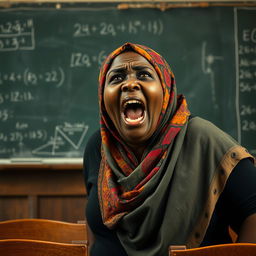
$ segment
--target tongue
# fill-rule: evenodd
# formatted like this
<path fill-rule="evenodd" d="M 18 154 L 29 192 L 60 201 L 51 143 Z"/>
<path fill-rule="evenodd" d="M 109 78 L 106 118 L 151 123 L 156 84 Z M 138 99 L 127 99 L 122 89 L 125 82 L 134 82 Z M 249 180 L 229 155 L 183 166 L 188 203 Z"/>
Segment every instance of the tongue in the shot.
<path fill-rule="evenodd" d="M 136 119 L 137 119 L 143 115 L 143 110 L 140 108 L 135 108 L 137 109 L 131 108 L 130 108 L 126 110 L 126 114 L 125 112 L 127 118 L 135 120 Z"/>

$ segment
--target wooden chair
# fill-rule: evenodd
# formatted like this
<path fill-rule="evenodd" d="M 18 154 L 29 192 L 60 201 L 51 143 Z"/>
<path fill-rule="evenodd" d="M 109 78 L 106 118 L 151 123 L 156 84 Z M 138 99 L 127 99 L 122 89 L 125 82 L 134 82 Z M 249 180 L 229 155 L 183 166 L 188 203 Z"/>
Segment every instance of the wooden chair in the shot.
<path fill-rule="evenodd" d="M 23 239 L 38 240 L 55 242 L 64 243 L 79 243 L 88 245 L 88 239 L 86 223 L 81 224 L 77 223 L 72 223 L 60 221 L 41 219 L 18 219 L 5 221 L 0 222 L 0 240 L 5 239 Z"/>
<path fill-rule="evenodd" d="M 248 243 L 233 243 L 229 244 L 224 244 L 209 246 L 190 249 L 178 249 L 174 246 L 170 246 L 169 251 L 169 256 L 256 256 L 256 244 Z"/>
<path fill-rule="evenodd" d="M 236 232 L 230 227 L 228 228 L 229 234 L 233 243 L 236 243 L 238 236 Z"/>
<path fill-rule="evenodd" d="M 6 239 L 4 240 L 0 240 L 0 255 L 3 256 L 60 256 L 87 256 L 87 246 L 80 244 L 74 244 L 60 243 L 45 241 L 34 240 L 22 239 Z"/>

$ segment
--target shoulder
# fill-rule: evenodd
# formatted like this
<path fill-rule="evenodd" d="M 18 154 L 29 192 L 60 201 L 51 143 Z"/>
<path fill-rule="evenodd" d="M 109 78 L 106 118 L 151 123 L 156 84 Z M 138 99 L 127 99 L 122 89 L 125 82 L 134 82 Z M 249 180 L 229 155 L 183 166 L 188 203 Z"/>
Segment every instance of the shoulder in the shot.
<path fill-rule="evenodd" d="M 223 192 L 222 199 L 223 197 L 223 207 L 224 205 L 228 206 L 229 219 L 234 230 L 238 231 L 240 226 L 247 217 L 255 213 L 256 213 L 256 185 L 255 187 L 256 181 L 256 168 L 253 163 L 252 159 L 247 158 L 240 161 L 234 169 L 227 181 L 226 186 Z"/>
<path fill-rule="evenodd" d="M 189 132 L 192 132 L 199 135 L 210 135 L 213 133 L 221 133 L 227 135 L 227 134 L 211 122 L 207 120 L 196 116 L 197 117 L 194 117 L 189 120 L 188 127 Z"/>
<path fill-rule="evenodd" d="M 209 121 L 199 117 L 194 117 L 189 120 L 187 130 L 187 135 L 188 139 L 203 143 L 206 142 L 211 144 L 215 144 L 216 142 L 219 146 L 220 145 L 224 143 L 228 144 L 231 146 L 237 145 L 238 143 L 237 141 L 228 134 L 216 126 L 216 125 Z"/>
<path fill-rule="evenodd" d="M 211 130 L 213 130 L 218 129 L 213 123 L 207 120 L 196 116 L 196 117 L 191 118 L 188 123 L 188 131 L 189 133 L 193 133 L 195 135 L 209 134 Z"/>
<path fill-rule="evenodd" d="M 206 154 L 217 157 L 216 159 L 221 160 L 220 165 L 225 169 L 227 168 L 229 171 L 233 169 L 241 159 L 250 158 L 254 161 L 254 159 L 252 155 L 232 137 L 209 121 L 206 120 L 199 117 L 195 117 L 189 120 L 186 138 L 187 144 L 193 145 L 195 149 L 196 147 L 200 150 Z"/>
<path fill-rule="evenodd" d="M 94 145 L 96 142 L 97 144 L 101 143 L 101 139 L 100 130 L 98 129 L 92 133 L 88 140 L 87 145 L 86 147 L 90 146 L 89 147 Z"/>
<path fill-rule="evenodd" d="M 101 139 L 100 130 L 96 130 L 89 138 L 85 148 L 84 155 L 84 160 L 89 157 L 95 154 L 98 155 L 99 151 L 100 153 L 101 143 Z"/>

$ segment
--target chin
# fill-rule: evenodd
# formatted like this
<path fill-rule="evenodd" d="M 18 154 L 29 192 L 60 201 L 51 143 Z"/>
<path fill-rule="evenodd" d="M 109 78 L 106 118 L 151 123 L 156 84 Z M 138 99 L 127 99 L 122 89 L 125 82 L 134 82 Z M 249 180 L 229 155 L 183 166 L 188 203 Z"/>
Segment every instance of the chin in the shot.
<path fill-rule="evenodd" d="M 145 137 L 145 133 L 143 133 L 141 134 L 135 131 L 131 132 L 133 134 L 127 134 L 127 133 L 122 135 L 123 140 L 128 144 L 131 145 L 136 146 L 136 145 L 140 146 L 144 144 L 145 144 L 145 143 L 148 139 L 149 138 Z"/>

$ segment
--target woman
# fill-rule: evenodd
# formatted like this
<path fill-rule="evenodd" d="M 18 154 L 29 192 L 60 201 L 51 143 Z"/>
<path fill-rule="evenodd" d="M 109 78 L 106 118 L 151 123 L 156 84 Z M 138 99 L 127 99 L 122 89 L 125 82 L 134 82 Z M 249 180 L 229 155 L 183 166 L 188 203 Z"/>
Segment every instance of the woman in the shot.
<path fill-rule="evenodd" d="M 188 248 L 214 244 L 231 242 L 228 231 L 229 224 L 239 234 L 238 241 L 256 242 L 256 171 L 253 163 L 254 159 L 248 152 L 229 136 L 209 122 L 198 117 L 192 117 L 188 109 L 185 97 L 176 93 L 174 76 L 165 60 L 153 50 L 141 45 L 126 43 L 108 56 L 102 67 L 99 80 L 100 131 L 96 131 L 87 144 L 84 157 L 84 170 L 88 199 L 86 215 L 89 226 L 94 234 L 95 240 L 90 251 L 92 256 L 104 255 L 153 256 L 168 255 L 168 246 L 173 245 L 186 245 Z"/>

